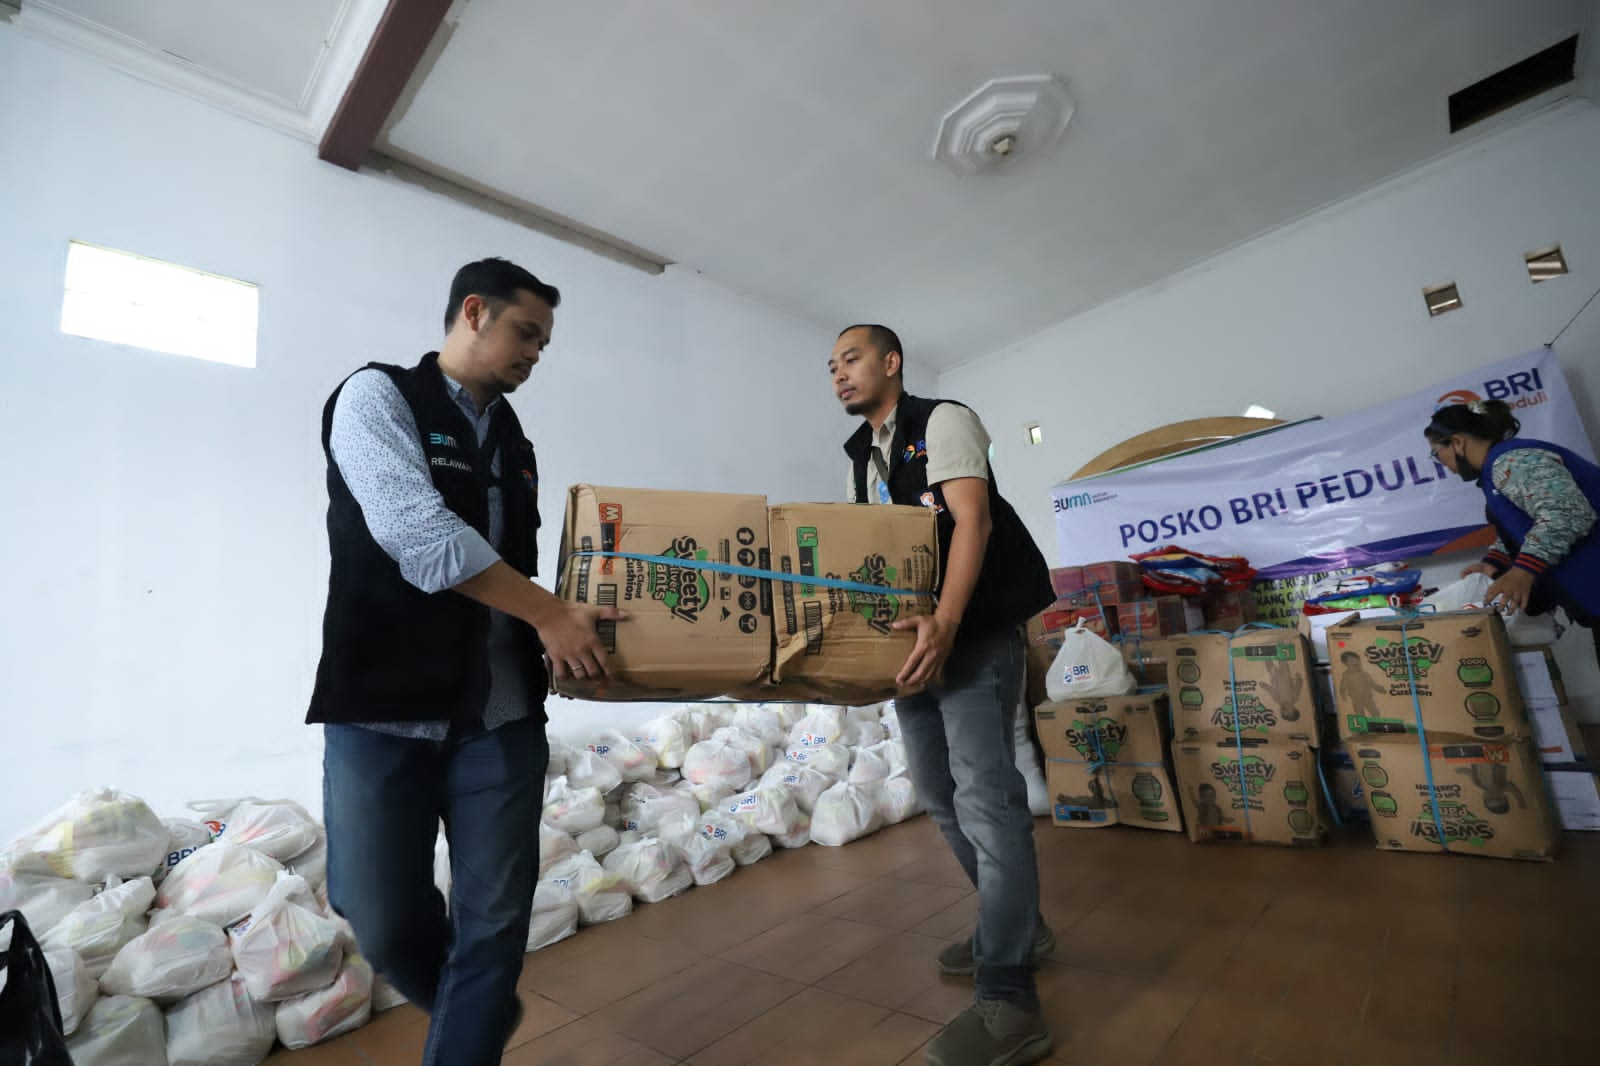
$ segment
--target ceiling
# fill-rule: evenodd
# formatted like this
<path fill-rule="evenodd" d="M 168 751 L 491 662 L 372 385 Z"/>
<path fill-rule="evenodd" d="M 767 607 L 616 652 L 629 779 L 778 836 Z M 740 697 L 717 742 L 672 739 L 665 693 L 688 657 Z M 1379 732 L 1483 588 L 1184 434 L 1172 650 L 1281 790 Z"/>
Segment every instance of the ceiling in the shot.
<path fill-rule="evenodd" d="M 380 152 L 694 269 L 756 299 L 828 325 L 881 320 L 899 329 L 914 360 L 949 366 L 1010 345 L 1070 315 L 1134 290 L 1438 155 L 1495 123 L 1452 137 L 1446 121 L 1447 95 L 1580 30 L 1594 17 L 1592 0 L 1456 0 L 1448 5 L 1362 0 L 993 0 L 612 0 L 458 0 L 375 145 Z M 51 0 L 23 0 L 23 11 L 76 19 L 153 52 L 170 51 L 224 85 L 294 111 L 315 140 L 380 13 L 383 0 Z M 931 157 L 941 116 L 989 78 L 1039 73 L 1065 78 L 1078 108 L 1060 144 L 1000 174 L 957 177 Z"/>

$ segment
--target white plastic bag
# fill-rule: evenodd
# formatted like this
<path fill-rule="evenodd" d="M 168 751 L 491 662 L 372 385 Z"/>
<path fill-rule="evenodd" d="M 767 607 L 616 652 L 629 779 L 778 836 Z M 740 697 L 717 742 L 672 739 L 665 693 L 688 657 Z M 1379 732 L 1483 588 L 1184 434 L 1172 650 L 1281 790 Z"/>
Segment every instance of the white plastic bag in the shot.
<path fill-rule="evenodd" d="M 862 719 L 851 718 L 847 723 L 845 729 L 845 745 L 856 748 L 870 747 L 879 744 L 888 739 L 887 731 L 875 714 L 870 721 Z"/>
<path fill-rule="evenodd" d="M 729 726 L 717 730 L 710 741 L 714 743 L 720 738 L 744 751 L 749 762 L 751 774 L 750 779 L 758 778 L 771 765 L 775 749 L 754 735 L 736 727 Z"/>
<path fill-rule="evenodd" d="M 1474 573 L 1440 589 L 1422 602 L 1436 608 L 1439 612 L 1489 609 L 1487 593 L 1494 580 L 1487 575 Z M 1555 615 L 1551 613 L 1535 616 L 1522 612 L 1501 615 L 1510 641 L 1514 647 L 1534 647 L 1553 643 L 1559 636 Z"/>
<path fill-rule="evenodd" d="M 739 842 L 731 850 L 730 855 L 738 866 L 749 866 L 770 856 L 773 852 L 773 840 L 764 834 L 753 832 L 746 832 Z"/>
<path fill-rule="evenodd" d="M 226 935 L 219 926 L 201 919 L 183 915 L 173 915 L 153 924 L 149 930 L 123 947 L 99 981 L 106 994 L 143 997 L 164 1003 L 179 1000 L 228 977 L 233 972 L 234 962 Z"/>
<path fill-rule="evenodd" d="M 731 848 L 744 836 L 743 827 L 715 825 L 703 833 L 700 819 L 678 812 L 665 820 L 659 828 L 660 839 L 674 849 L 688 865 L 695 884 L 699 886 L 710 885 L 725 878 L 735 870 L 735 863 L 731 855 Z"/>
<path fill-rule="evenodd" d="M 1029 730 L 1029 716 L 1024 708 L 1019 707 L 1014 719 L 1014 733 L 1013 737 L 1015 762 L 1024 779 L 1027 788 L 1029 811 L 1036 817 L 1051 814 L 1052 806 L 1039 754 Z"/>
<path fill-rule="evenodd" d="M 877 789 L 841 782 L 823 793 L 812 812 L 810 835 L 812 841 L 825 846 L 842 846 L 875 832 L 883 824 L 878 810 Z"/>
<path fill-rule="evenodd" d="M 770 837 L 770 844 L 786 849 L 795 849 L 807 846 L 811 843 L 811 818 L 809 814 L 802 813 L 799 824 L 790 832 Z"/>
<path fill-rule="evenodd" d="M 244 979 L 237 975 L 229 980 L 219 982 L 188 997 L 169 1010 L 166 1016 L 166 1060 L 170 1066 L 256 1066 L 266 1058 L 277 1036 L 275 1007 L 251 996 Z"/>
<path fill-rule="evenodd" d="M 732 723 L 733 727 L 757 738 L 769 748 L 780 748 L 786 746 L 788 731 L 776 710 L 768 706 L 757 704 L 741 705 L 734 713 Z"/>
<path fill-rule="evenodd" d="M 545 772 L 547 777 L 566 776 L 568 773 L 570 761 L 574 753 L 574 748 L 557 739 L 549 738 L 549 758 Z M 380 988 L 383 983 L 380 977 L 377 984 Z"/>
<path fill-rule="evenodd" d="M 599 790 L 593 787 L 573 786 L 567 778 L 557 778 L 548 789 L 543 814 L 544 821 L 557 830 L 572 835 L 585 832 L 604 823 L 606 804 Z M 610 767 L 592 753 L 587 753 L 603 764 Z"/>
<path fill-rule="evenodd" d="M 155 888 L 149 876 L 122 883 L 113 875 L 106 890 L 81 904 L 66 916 L 40 940 L 44 948 L 67 948 L 76 952 L 92 976 L 97 979 L 104 974 L 120 950 L 148 929 L 147 914 L 155 898 Z"/>
<path fill-rule="evenodd" d="M 580 849 L 572 835 L 541 821 L 539 833 L 539 859 L 541 877 L 554 864 L 576 853 Z M 606 828 L 602 826 L 586 832 L 593 832 Z"/>
<path fill-rule="evenodd" d="M 213 922 L 219 926 L 231 925 L 247 915 L 264 900 L 283 868 L 279 862 L 254 849 L 220 841 L 198 850 L 182 861 L 171 871 L 157 893 L 157 906 Z"/>
<path fill-rule="evenodd" d="M 275 1029 L 279 1040 L 288 1048 L 298 1050 L 321 1043 L 359 1028 L 367 1022 L 375 1008 L 374 972 L 364 958 L 351 953 L 345 959 L 338 976 L 328 988 L 278 1003 L 275 1013 Z"/>
<path fill-rule="evenodd" d="M 891 771 L 888 761 L 881 752 L 870 748 L 857 749 L 847 780 L 852 784 L 865 785 L 877 784 L 887 779 Z"/>
<path fill-rule="evenodd" d="M 781 785 L 772 785 L 757 788 L 730 798 L 723 806 L 723 811 L 750 830 L 774 836 L 786 835 L 794 832 L 803 819 L 793 793 Z"/>
<path fill-rule="evenodd" d="M 675 791 L 691 798 L 701 812 L 720 808 L 723 800 L 735 794 L 738 790 L 725 787 L 719 784 L 696 785 L 686 780 L 673 787 Z"/>
<path fill-rule="evenodd" d="M 777 703 L 761 705 L 773 709 L 778 716 L 787 736 L 811 709 L 809 705 L 801 703 Z"/>
<path fill-rule="evenodd" d="M 626 917 L 634 909 L 630 890 L 619 877 L 605 870 L 592 854 L 581 853 L 553 866 L 546 879 L 566 884 L 573 890 L 578 906 L 580 925 L 600 924 Z"/>
<path fill-rule="evenodd" d="M 281 863 L 308 850 L 315 845 L 321 833 L 320 825 L 298 804 L 287 800 L 266 801 L 246 800 L 239 803 L 229 814 L 225 828 L 218 840 L 251 847 L 277 860 Z"/>
<path fill-rule="evenodd" d="M 55 873 L 91 884 L 103 883 L 111 876 L 129 878 L 150 875 L 166 854 L 169 837 L 167 828 L 143 800 L 112 789 L 103 788 L 83 791 L 47 817 L 25 843 L 26 850 L 41 857 Z"/>
<path fill-rule="evenodd" d="M 149 999 L 111 995 L 97 1000 L 66 1046 L 75 1066 L 166 1066 L 167 1062 L 166 1029 L 161 1010 Z"/>
<path fill-rule="evenodd" d="M 70 1037 L 76 1032 L 99 996 L 100 989 L 95 979 L 76 952 L 69 948 L 46 949 L 43 954 L 52 977 L 62 1020 L 62 1034 Z"/>
<path fill-rule="evenodd" d="M 831 745 L 843 745 L 845 741 L 845 724 L 843 711 L 836 707 L 818 706 L 812 708 L 789 733 L 789 748 L 814 748 Z"/>
<path fill-rule="evenodd" d="M 622 782 L 632 782 L 648 780 L 653 776 L 657 767 L 658 756 L 653 746 L 641 741 L 632 740 L 618 730 L 610 729 L 601 732 L 595 740 L 588 745 L 588 749 L 599 755 L 617 769 Z"/>
<path fill-rule="evenodd" d="M 677 813 L 686 813 L 692 816 L 699 814 L 700 806 L 694 795 L 689 792 L 675 789 L 671 789 L 643 799 L 630 814 L 625 806 L 621 828 L 648 834 L 653 832 L 663 819 Z"/>
<path fill-rule="evenodd" d="M 828 788 L 836 783 L 836 779 L 812 767 L 787 760 L 774 765 L 761 779 L 760 786 L 783 786 L 791 791 L 800 810 L 808 814 L 814 807 L 817 798 Z"/>
<path fill-rule="evenodd" d="M 536 885 L 526 946 L 526 952 L 534 952 L 572 936 L 577 932 L 580 914 L 575 892 L 568 881 L 544 879 Z"/>
<path fill-rule="evenodd" d="M 902 736 L 902 728 L 899 715 L 893 704 L 886 705 L 882 720 L 887 737 L 892 740 L 900 740 Z"/>
<path fill-rule="evenodd" d="M 382 1013 L 407 1004 L 408 1000 L 396 989 L 383 978 L 375 976 L 372 989 L 371 1010 L 373 1014 Z M 347 956 L 348 965 L 352 956 Z"/>
<path fill-rule="evenodd" d="M 644 723 L 636 729 L 634 739 L 648 745 L 656 754 L 658 768 L 677 769 L 681 766 L 689 748 L 694 743 L 693 726 L 676 715 L 664 715 Z"/>
<path fill-rule="evenodd" d="M 321 913 L 302 877 L 283 874 L 248 919 L 227 929 L 238 974 L 253 998 L 263 1003 L 274 1003 L 326 988 L 337 975 L 346 953 L 340 927 Z"/>
<path fill-rule="evenodd" d="M 786 753 L 787 760 L 802 766 L 808 766 L 836 780 L 841 779 L 848 773 L 852 758 L 850 749 L 840 744 L 829 744 L 814 746 L 793 746 Z"/>
<path fill-rule="evenodd" d="M 14 909 L 21 910 L 36 938 L 43 940 L 57 924 L 77 907 L 94 896 L 94 888 L 83 882 L 44 872 L 42 867 L 0 865 L 0 913 Z"/>
<path fill-rule="evenodd" d="M 1062 645 L 1051 665 L 1046 681 L 1046 691 L 1050 701 L 1057 702 L 1073 699 L 1133 694 L 1137 688 L 1137 682 L 1120 653 L 1113 645 L 1086 628 L 1082 620 L 1064 633 Z"/>
<path fill-rule="evenodd" d="M 681 893 L 692 886 L 692 876 L 687 866 L 675 851 L 658 839 L 644 836 L 639 841 L 622 844 L 605 859 L 603 866 L 605 870 L 618 876 L 637 901 L 648 903 L 658 902 Z"/>
<path fill-rule="evenodd" d="M 316 842 L 307 850 L 291 858 L 286 865 L 288 872 L 304 878 L 314 891 L 322 890 L 326 883 L 327 853 L 326 834 L 319 828 Z"/>
<path fill-rule="evenodd" d="M 597 753 L 586 748 L 574 752 L 568 762 L 565 778 L 569 786 L 575 789 L 593 789 L 600 793 L 608 793 L 622 783 L 622 774 L 614 765 Z"/>
<path fill-rule="evenodd" d="M 747 785 L 754 775 L 750 756 L 746 748 L 736 743 L 727 735 L 719 732 L 710 739 L 695 744 L 688 752 L 683 767 L 684 778 L 695 785 L 721 789 L 737 790 Z"/>
<path fill-rule="evenodd" d="M 594 856 L 602 858 L 616 848 L 620 842 L 618 830 L 602 825 L 579 836 L 575 842 L 575 852 L 587 852 Z"/>
<path fill-rule="evenodd" d="M 898 824 L 921 812 L 921 804 L 913 783 L 908 776 L 896 775 L 881 783 L 877 789 L 877 809 L 883 823 L 887 825 Z"/>
<path fill-rule="evenodd" d="M 172 868 L 199 848 L 209 845 L 213 839 L 210 827 L 204 823 L 189 819 L 163 819 L 168 835 L 167 850 L 162 860 L 152 873 L 153 882 L 158 886 L 163 882 Z"/>

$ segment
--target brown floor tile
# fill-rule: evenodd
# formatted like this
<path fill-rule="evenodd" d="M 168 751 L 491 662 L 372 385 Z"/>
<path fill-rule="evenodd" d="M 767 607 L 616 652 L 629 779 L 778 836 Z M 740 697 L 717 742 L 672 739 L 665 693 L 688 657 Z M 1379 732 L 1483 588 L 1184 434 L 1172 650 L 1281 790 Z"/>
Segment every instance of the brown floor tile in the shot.
<path fill-rule="evenodd" d="M 910 933 L 894 933 L 855 961 L 819 982 L 817 987 L 854 999 L 901 1011 L 943 1025 L 971 1003 L 973 995 L 973 981 L 942 976 L 937 965 L 937 954 L 949 942 Z"/>
<path fill-rule="evenodd" d="M 523 1020 L 508 1043 L 508 1048 L 516 1047 L 540 1037 L 578 1019 L 580 1015 L 542 996 L 529 992 L 521 992 L 525 1015 Z"/>
<path fill-rule="evenodd" d="M 1365 1025 L 1352 1041 L 1347 1061 L 1354 1066 L 1444 1066 L 1448 1059 L 1447 1029 L 1427 1032 L 1397 1028 L 1376 1027 Z"/>
<path fill-rule="evenodd" d="M 1237 1063 L 1250 1063 L 1271 1008 L 1257 1000 L 1244 999 L 1210 991 L 1196 1001 L 1168 1042 L 1154 1061 L 1162 1066 L 1230 1066 Z"/>
<path fill-rule="evenodd" d="M 1204 986 L 1198 982 L 1169 979 L 1150 981 L 1105 974 L 1086 974 L 1073 982 L 1066 995 L 1045 993 L 1045 1017 L 1056 1038 L 1054 1057 L 1057 1062 L 1093 1064 L 1100 1066 L 1147 1066 L 1160 1054 L 1204 994 Z"/>
<path fill-rule="evenodd" d="M 893 870 L 892 875 L 899 880 L 910 881 L 921 881 L 969 890 L 974 887 L 948 846 L 922 856 Z"/>
<path fill-rule="evenodd" d="M 357 1042 L 354 1034 L 349 1034 L 324 1044 L 292 1052 L 281 1046 L 264 1061 L 268 1063 L 287 1063 L 291 1066 L 367 1066 L 369 1061 Z M 415 1047 L 420 1050 L 420 1040 Z"/>
<path fill-rule="evenodd" d="M 891 930 L 811 913 L 796 916 L 771 930 L 722 953 L 724 960 L 806 984 L 815 983 L 859 959 L 892 935 Z"/>
<path fill-rule="evenodd" d="M 957 940 L 970 937 L 978 921 L 978 897 L 976 893 L 972 893 L 916 926 L 910 931 L 939 938 Z"/>
<path fill-rule="evenodd" d="M 906 931 L 950 907 L 970 893 L 970 889 L 966 889 L 900 880 L 892 877 L 883 877 L 817 908 L 819 914 L 870 924 L 897 931 Z"/>
<path fill-rule="evenodd" d="M 558 958 L 553 955 L 554 949 L 534 955 L 524 972 L 520 985 L 580 1014 L 588 1014 L 662 980 L 670 978 L 700 961 L 700 956 L 677 945 L 626 933 L 627 918 L 615 924 L 618 931 L 602 941 L 597 938 L 585 944 L 586 932 L 555 946 L 561 948 L 570 945 L 587 949 L 566 951 Z"/>
<path fill-rule="evenodd" d="M 754 888 L 741 893 L 740 906 L 728 907 L 725 897 L 717 896 L 716 890 L 731 888 L 731 879 L 701 892 L 694 891 L 660 904 L 640 908 L 624 922 L 631 932 L 682 948 L 702 956 L 713 956 L 759 936 L 782 924 L 796 913 L 797 908 L 793 899 Z"/>
<path fill-rule="evenodd" d="M 687 1061 L 694 1066 L 800 1066 L 831 1066 L 836 1063 L 853 1062 L 866 1066 L 875 1063 L 896 1063 L 932 1037 L 938 1028 L 932 1024 L 812 987 L 743 1026 Z"/>
<path fill-rule="evenodd" d="M 806 985 L 712 958 L 699 963 L 667 980 L 655 983 L 597 1012 L 590 1018 L 638 1042 L 680 1061 L 703 1049 L 805 989 Z"/>
<path fill-rule="evenodd" d="M 1311 937 L 1290 932 L 1276 932 L 1263 929 L 1247 932 L 1210 979 L 1211 989 L 1225 997 L 1233 997 L 1255 1002 L 1258 1007 L 1275 1003 L 1281 998 L 1300 969 Z"/>
<path fill-rule="evenodd" d="M 622 1035 L 592 1019 L 580 1019 L 553 1032 L 508 1051 L 502 1061 L 504 1066 L 633 1066 L 669 1066 L 674 1060 Z"/>

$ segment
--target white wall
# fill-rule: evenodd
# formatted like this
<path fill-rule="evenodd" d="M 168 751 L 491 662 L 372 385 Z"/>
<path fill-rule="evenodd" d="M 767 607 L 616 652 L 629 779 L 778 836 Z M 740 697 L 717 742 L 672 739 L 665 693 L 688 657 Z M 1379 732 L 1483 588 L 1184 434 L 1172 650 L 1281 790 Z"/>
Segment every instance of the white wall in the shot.
<path fill-rule="evenodd" d="M 836 499 L 841 481 L 838 447 L 851 425 L 830 401 L 824 368 L 833 332 L 760 307 L 681 270 L 653 278 L 424 192 L 317 162 L 315 149 L 0 28 L 0 245 L 0 408 L 9 445 L 0 472 L 0 558 L 5 558 L 0 683 L 6 735 L 0 785 L 0 842 L 79 788 L 109 783 L 142 795 L 170 815 L 191 799 L 224 795 L 289 795 L 320 807 L 320 732 L 302 724 L 319 647 L 327 562 L 319 420 L 325 398 L 347 372 L 370 360 L 410 362 L 438 343 L 450 277 L 459 264 L 491 253 L 513 258 L 564 290 L 552 347 L 514 403 L 540 454 L 547 523 L 540 547 L 552 580 L 563 487 L 573 481 L 765 493 L 776 499 Z M 58 330 L 65 251 L 73 237 L 254 281 L 262 286 L 259 367 L 249 371 L 63 337 Z M 554 732 L 572 734 L 637 711 L 553 701 Z M 815 393 L 802 415 L 779 418 L 782 403 Z"/>
<path fill-rule="evenodd" d="M 1064 321 L 1041 334 L 942 374 L 941 393 L 975 406 L 996 438 L 996 475 L 1048 557 L 1057 554 L 1049 490 L 1098 453 L 1129 437 L 1175 420 L 1242 413 L 1248 404 L 1258 403 L 1287 418 L 1339 415 L 1425 386 L 1456 371 L 1535 348 L 1551 338 L 1600 284 L 1600 108 L 1578 100 L 1206 262 L 1159 284 Z M 1600 427 L 1600 304 L 1599 300 L 1565 335 L 1557 351 L 1593 438 Z M 1600 676 L 1585 632 L 1563 639 L 1559 653 L 1581 713 L 1600 722 Z M 1573 273 L 1537 287 L 1527 280 L 1522 254 L 1560 241 Z M 1430 320 L 1420 297 L 1423 286 L 1453 280 L 1460 286 L 1464 308 Z M 1041 423 L 1045 444 L 1027 447 L 1022 426 Z"/>

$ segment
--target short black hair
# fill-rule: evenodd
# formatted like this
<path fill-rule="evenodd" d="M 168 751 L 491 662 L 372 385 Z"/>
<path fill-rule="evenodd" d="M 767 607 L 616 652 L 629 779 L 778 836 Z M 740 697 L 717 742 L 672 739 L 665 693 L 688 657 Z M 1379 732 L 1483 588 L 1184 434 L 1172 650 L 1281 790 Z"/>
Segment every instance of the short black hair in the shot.
<path fill-rule="evenodd" d="M 1453 436 L 1459 435 L 1494 444 L 1515 436 L 1521 429 L 1520 421 L 1515 418 L 1510 407 L 1503 401 L 1494 399 L 1442 407 L 1435 411 L 1429 424 L 1424 431 L 1426 437 L 1432 444 L 1441 444 Z"/>
<path fill-rule="evenodd" d="M 490 303 L 492 310 L 497 311 L 506 304 L 515 301 L 519 292 L 530 292 L 553 309 L 559 306 L 560 294 L 557 288 L 543 282 L 529 271 L 503 258 L 487 258 L 462 266 L 454 277 L 444 321 L 446 333 L 452 328 L 467 296 L 476 295 Z"/>
<path fill-rule="evenodd" d="M 892 329 L 880 324 L 858 324 L 849 326 L 839 332 L 839 337 L 853 330 L 862 329 L 867 331 L 868 341 L 880 354 L 885 355 L 892 351 L 900 353 L 904 359 L 904 351 L 899 337 Z"/>

